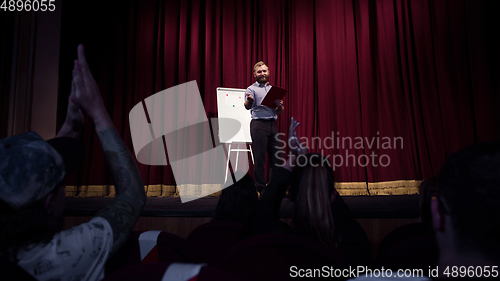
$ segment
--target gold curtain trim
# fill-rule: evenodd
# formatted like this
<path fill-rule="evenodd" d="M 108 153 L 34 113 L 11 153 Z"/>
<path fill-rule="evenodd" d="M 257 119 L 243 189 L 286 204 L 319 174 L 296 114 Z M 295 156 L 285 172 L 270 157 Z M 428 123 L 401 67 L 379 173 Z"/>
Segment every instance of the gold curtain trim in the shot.
<path fill-rule="evenodd" d="M 220 196 L 221 192 L 220 185 L 208 184 L 199 186 L 193 185 L 182 185 L 178 187 L 172 185 L 158 184 L 156 185 L 146 185 L 145 188 L 146 195 L 152 197 L 179 197 L 179 188 L 183 189 L 183 191 L 186 191 L 186 195 L 199 196 Z M 91 197 L 96 196 L 98 197 L 115 196 L 116 192 L 114 186 L 110 185 L 85 185 L 81 186 L 66 186 L 66 197 Z"/>
<path fill-rule="evenodd" d="M 215 196 L 220 196 L 221 192 L 222 185 L 218 184 L 204 184 L 200 185 L 188 184 L 183 184 L 185 185 L 181 185 L 177 186 L 178 190 L 178 194 L 182 193 L 184 197 L 185 196 L 194 197 Z"/>
<path fill-rule="evenodd" d="M 343 182 L 335 183 L 335 187 L 341 196 L 376 195 L 397 195 L 418 194 L 418 188 L 421 181 L 413 180 L 400 180 L 396 181 L 391 181 L 371 183 L 361 182 Z M 221 192 L 221 185 L 215 184 L 211 184 L 197 185 L 189 184 L 177 186 L 171 185 L 158 184 L 156 185 L 146 185 L 145 188 L 146 195 L 152 197 L 179 197 L 180 191 L 187 196 L 203 197 L 206 196 L 220 196 Z M 86 185 L 78 187 L 72 186 L 66 186 L 66 197 L 90 197 L 95 196 L 100 197 L 115 196 L 115 188 L 111 185 Z"/>
<path fill-rule="evenodd" d="M 177 197 L 178 193 L 175 185 L 155 184 L 157 185 L 149 185 L 145 186 L 146 195 L 149 197 L 149 196 L 154 197 Z"/>
<path fill-rule="evenodd" d="M 111 186 L 103 185 L 85 185 L 81 186 L 66 186 L 66 196 L 71 197 L 96 197 L 94 196 L 100 197 L 104 197 L 109 195 L 110 193 Z M 114 188 L 113 186 L 113 190 L 114 192 Z"/>
<path fill-rule="evenodd" d="M 372 183 L 368 183 L 368 189 L 371 195 L 402 195 L 419 194 L 419 186 L 421 182 L 420 180 L 398 180 L 400 181 L 395 181 Z"/>
<path fill-rule="evenodd" d="M 336 183 L 335 184 L 335 188 L 341 196 L 350 196 L 365 195 L 369 195 L 367 188 L 366 182 L 338 182 Z"/>

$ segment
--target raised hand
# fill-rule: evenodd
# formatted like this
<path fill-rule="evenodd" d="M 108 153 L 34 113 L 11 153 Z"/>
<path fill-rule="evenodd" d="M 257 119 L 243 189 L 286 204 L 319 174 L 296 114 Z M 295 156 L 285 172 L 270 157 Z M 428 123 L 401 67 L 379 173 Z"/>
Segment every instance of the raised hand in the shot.
<path fill-rule="evenodd" d="M 116 193 L 115 199 L 99 211 L 96 215 L 105 218 L 110 224 L 113 230 L 114 242 L 112 252 L 115 253 L 126 240 L 135 224 L 146 201 L 146 196 L 143 182 L 135 162 L 128 148 L 124 143 L 117 131 L 107 112 L 105 107 L 97 85 L 91 73 L 85 57 L 83 45 L 78 45 L 78 60 L 75 60 L 75 68 L 73 72 L 73 79 L 75 87 L 75 95 L 78 100 L 80 106 L 90 117 L 94 121 L 96 131 L 103 149 L 107 164 L 112 176 L 115 187 Z"/>
<path fill-rule="evenodd" d="M 77 138 L 83 127 L 84 119 L 83 113 L 79 107 L 79 103 L 76 97 L 76 87 L 74 79 L 72 82 L 72 87 L 70 95 L 68 100 L 68 104 L 67 113 L 65 121 L 63 125 L 56 136 L 57 137 L 68 137 Z"/>
<path fill-rule="evenodd" d="M 296 136 L 296 130 L 300 123 L 293 118 L 295 117 L 291 117 L 291 121 L 288 133 L 288 137 L 289 139 L 293 137 L 295 133 Z"/>
<path fill-rule="evenodd" d="M 300 140 L 297 135 L 296 130 L 300 123 L 294 119 L 294 117 L 291 118 L 291 123 L 289 128 L 288 137 L 288 143 L 291 151 L 293 155 L 304 155 L 308 153 L 308 149 L 307 148 Z"/>
<path fill-rule="evenodd" d="M 290 151 L 290 154 L 283 167 L 288 170 L 292 172 L 292 169 L 295 165 L 296 160 L 298 156 L 307 154 L 308 152 L 307 147 L 305 147 L 297 136 L 296 130 L 300 123 L 298 122 L 292 117 L 291 122 L 288 133 L 288 143 Z"/>
<path fill-rule="evenodd" d="M 104 105 L 98 86 L 91 73 L 85 57 L 84 49 L 83 45 L 78 45 L 78 59 L 74 61 L 75 67 L 73 73 L 73 79 L 75 83 L 75 95 L 81 107 L 90 117 L 95 123 L 97 128 L 102 122 L 106 123 L 106 127 L 111 124 L 107 124 L 109 116 Z"/>

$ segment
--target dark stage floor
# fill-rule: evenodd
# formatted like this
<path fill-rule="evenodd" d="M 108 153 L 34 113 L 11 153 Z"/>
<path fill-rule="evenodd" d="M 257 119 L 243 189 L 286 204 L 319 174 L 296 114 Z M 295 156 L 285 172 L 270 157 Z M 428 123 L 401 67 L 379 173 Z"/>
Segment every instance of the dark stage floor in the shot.
<path fill-rule="evenodd" d="M 356 218 L 416 218 L 419 216 L 418 195 L 395 195 L 393 196 L 347 196 L 343 197 L 346 203 L 349 207 Z M 180 197 L 148 197 L 146 205 L 140 216 L 149 217 L 210 217 L 216 207 L 219 197 L 207 197 L 181 204 Z M 65 216 L 92 216 L 101 208 L 113 199 L 113 197 L 67 197 Z M 282 218 L 288 218 L 292 217 L 293 205 L 286 197 L 282 202 L 280 210 Z"/>

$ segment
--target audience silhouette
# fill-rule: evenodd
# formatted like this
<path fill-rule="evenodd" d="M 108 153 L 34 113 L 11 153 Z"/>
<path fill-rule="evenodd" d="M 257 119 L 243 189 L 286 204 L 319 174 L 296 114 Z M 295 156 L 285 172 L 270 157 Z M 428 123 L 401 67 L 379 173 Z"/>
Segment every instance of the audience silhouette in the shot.
<path fill-rule="evenodd" d="M 296 129 L 300 124 L 292 117 L 288 135 L 288 141 L 291 153 L 283 167 L 275 167 L 273 171 L 273 178 L 267 188 L 266 192 L 259 203 L 253 235 L 268 233 L 293 233 L 305 236 L 317 241 L 332 249 L 339 249 L 350 263 L 354 265 L 370 265 L 372 260 L 370 243 L 364 231 L 354 218 L 342 198 L 335 189 L 333 171 L 328 161 L 323 161 L 323 157 L 319 154 L 308 154 L 308 150 L 302 144 L 297 136 Z M 291 178 L 290 198 L 294 203 L 294 213 L 291 227 L 279 220 L 279 208 L 288 186 Z M 296 161 L 300 157 L 304 158 L 308 161 Z"/>
<path fill-rule="evenodd" d="M 104 276 L 104 265 L 109 256 L 118 250 L 127 238 L 135 224 L 146 201 L 144 186 L 133 157 L 117 132 L 105 108 L 97 85 L 91 73 L 85 57 L 83 45 L 78 47 L 78 59 L 74 61 L 73 79 L 66 121 L 55 139 L 44 141 L 40 136 L 33 132 L 13 136 L 0 140 L 0 251 L 2 258 L 10 261 L 38 280 L 101 280 Z M 61 221 L 64 209 L 65 187 L 65 178 L 78 168 L 85 156 L 84 147 L 76 139 L 83 123 L 83 111 L 93 121 L 114 181 L 116 192 L 115 198 L 90 221 L 65 231 L 61 231 Z"/>
<path fill-rule="evenodd" d="M 22 279 L 55 280 L 101 280 L 104 276 L 104 266 L 109 257 L 118 251 L 129 236 L 146 201 L 143 183 L 133 158 L 117 132 L 103 103 L 97 84 L 91 75 L 82 44 L 78 48 L 78 58 L 74 63 L 72 86 L 65 123 L 54 139 L 46 141 L 34 132 L 12 136 L 0 140 L 0 254 L 2 269 Z M 244 256 L 261 259 L 269 270 L 275 264 L 280 270 L 258 279 L 273 280 L 289 268 L 291 262 L 319 268 L 326 266 L 344 268 L 349 265 L 368 268 L 372 266 L 371 247 L 367 236 L 335 188 L 335 180 L 332 165 L 320 154 L 307 152 L 296 132 L 299 123 L 292 117 L 288 133 L 289 156 L 284 163 L 273 168 L 273 177 L 259 200 L 252 177 L 246 173 L 239 181 L 223 190 L 214 213 L 212 222 L 200 226 L 191 233 L 187 240 L 177 237 L 182 242 L 202 250 L 203 264 L 158 263 L 145 266 L 139 265 L 112 273 L 111 279 L 133 278 L 152 268 L 155 278 L 175 276 L 198 276 L 198 280 L 243 280 L 250 276 L 257 276 Z M 381 244 L 376 267 L 390 269 L 418 268 L 424 276 L 406 276 L 406 280 L 423 280 L 462 277 L 498 277 L 500 224 L 500 142 L 475 144 L 453 154 L 445 163 L 439 175 L 425 180 L 420 186 L 420 209 L 422 222 L 402 227 L 389 234 Z M 61 221 L 64 209 L 65 179 L 78 168 L 85 158 L 85 148 L 77 138 L 83 125 L 84 113 L 93 121 L 115 184 L 116 197 L 89 222 L 63 231 Z M 280 204 L 287 193 L 294 206 L 291 226 L 280 220 Z M 393 276 L 376 276 L 377 279 L 394 280 Z M 368 274 L 355 279 L 364 279 L 375 277 Z M 174 237 L 164 232 L 163 237 Z M 260 250 L 267 254 L 259 257 Z"/>

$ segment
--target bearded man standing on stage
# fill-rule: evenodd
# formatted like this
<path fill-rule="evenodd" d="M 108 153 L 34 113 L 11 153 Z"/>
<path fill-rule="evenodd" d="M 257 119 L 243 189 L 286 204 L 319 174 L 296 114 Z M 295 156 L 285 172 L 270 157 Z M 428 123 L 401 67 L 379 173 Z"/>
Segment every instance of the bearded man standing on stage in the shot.
<path fill-rule="evenodd" d="M 254 166 L 254 176 L 257 190 L 261 195 L 264 191 L 266 186 L 264 165 L 265 167 L 266 151 L 268 154 L 271 166 L 276 165 L 278 160 L 277 154 L 279 141 L 277 135 L 276 123 L 277 115 L 282 113 L 284 109 L 282 100 L 274 100 L 276 108 L 271 108 L 260 104 L 272 87 L 269 82 L 269 76 L 270 72 L 268 67 L 264 62 L 260 61 L 255 64 L 253 68 L 253 75 L 256 79 L 256 82 L 249 86 L 246 91 L 246 100 L 244 104 L 246 109 L 251 111 L 251 116 L 252 120 L 250 124 L 250 130 L 255 161 Z"/>

